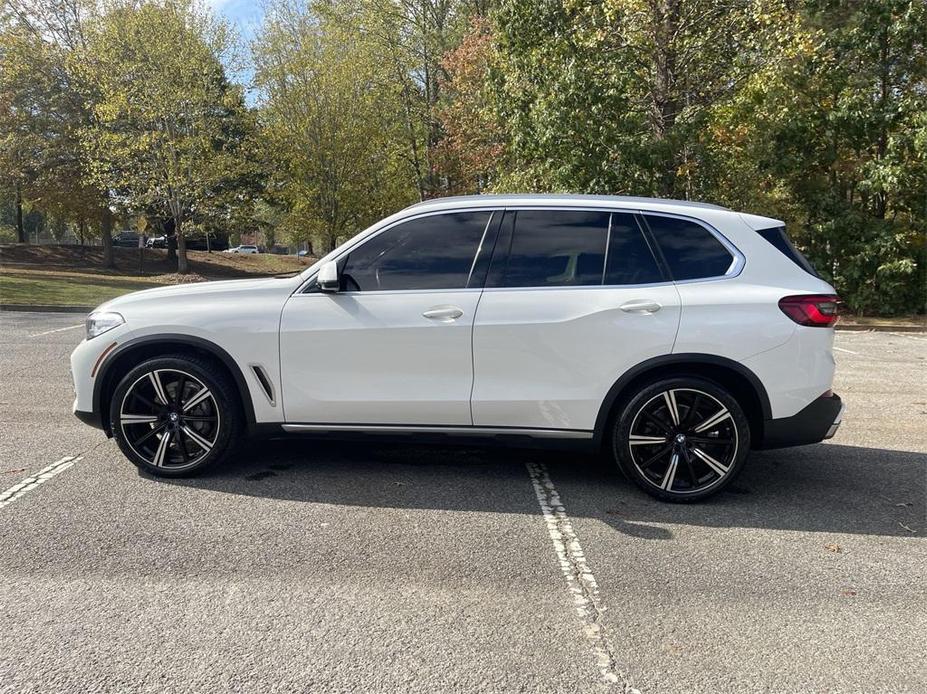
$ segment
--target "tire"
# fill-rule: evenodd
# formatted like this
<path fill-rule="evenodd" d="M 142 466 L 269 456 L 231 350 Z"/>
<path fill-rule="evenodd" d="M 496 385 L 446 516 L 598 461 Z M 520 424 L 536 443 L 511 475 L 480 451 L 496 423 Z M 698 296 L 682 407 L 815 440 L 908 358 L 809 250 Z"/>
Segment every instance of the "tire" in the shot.
<path fill-rule="evenodd" d="M 721 385 L 699 377 L 675 377 L 648 384 L 621 406 L 612 426 L 612 453 L 621 471 L 647 493 L 663 501 L 678 502 L 694 502 L 718 493 L 733 481 L 742 469 L 750 449 L 750 427 L 742 408 L 735 398 Z"/>
<path fill-rule="evenodd" d="M 110 420 L 112 433 L 124 455 L 139 468 L 153 475 L 165 477 L 182 477 L 196 474 L 224 458 L 234 446 L 241 424 L 239 395 L 231 379 L 210 360 L 190 355 L 178 354 L 149 359 L 128 372 L 117 385 L 110 403 Z"/>

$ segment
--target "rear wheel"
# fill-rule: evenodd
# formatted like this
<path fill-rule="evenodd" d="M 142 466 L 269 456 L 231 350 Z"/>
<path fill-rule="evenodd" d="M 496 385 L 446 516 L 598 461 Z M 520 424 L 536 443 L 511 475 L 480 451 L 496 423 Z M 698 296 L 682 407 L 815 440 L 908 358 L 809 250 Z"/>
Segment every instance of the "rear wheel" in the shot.
<path fill-rule="evenodd" d="M 736 399 L 723 387 L 713 382 L 693 377 L 679 377 L 656 382 L 644 388 L 624 405 L 614 424 L 612 442 L 614 456 L 622 471 L 646 492 L 662 500 L 683 502 L 703 499 L 718 492 L 731 482 L 741 470 L 750 447 L 750 429 L 745 414 Z"/>
<path fill-rule="evenodd" d="M 196 473 L 221 459 L 229 448 L 239 427 L 237 392 L 228 378 L 212 362 L 193 356 L 178 355 L 151 359 L 134 368 L 120 381 L 111 400 L 110 417 L 112 432 L 121 450 L 138 467 L 158 476 L 182 476 Z"/>

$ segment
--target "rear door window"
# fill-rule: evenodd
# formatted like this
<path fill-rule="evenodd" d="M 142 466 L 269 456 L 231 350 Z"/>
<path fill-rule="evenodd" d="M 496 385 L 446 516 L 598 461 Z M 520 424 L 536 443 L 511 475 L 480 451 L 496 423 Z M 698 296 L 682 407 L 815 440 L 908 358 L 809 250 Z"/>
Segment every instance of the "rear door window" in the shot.
<path fill-rule="evenodd" d="M 674 280 L 678 281 L 719 277 L 725 275 L 731 268 L 735 259 L 731 252 L 705 227 L 694 221 L 681 218 L 645 214 L 644 217 L 668 265 Z"/>
<path fill-rule="evenodd" d="M 608 212 L 556 210 L 520 210 L 515 213 L 513 236 L 501 286 L 510 287 L 590 286 L 602 284 L 610 216 Z"/>
<path fill-rule="evenodd" d="M 625 213 L 612 213 L 604 285 L 630 285 L 654 283 L 664 281 L 664 277 L 644 236 L 633 214 Z"/>

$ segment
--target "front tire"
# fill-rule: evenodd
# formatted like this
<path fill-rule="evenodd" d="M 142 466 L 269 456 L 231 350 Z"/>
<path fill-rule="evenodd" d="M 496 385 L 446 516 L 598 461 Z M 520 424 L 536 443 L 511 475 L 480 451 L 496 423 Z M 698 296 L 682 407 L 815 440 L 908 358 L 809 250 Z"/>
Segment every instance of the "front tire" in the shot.
<path fill-rule="evenodd" d="M 741 470 L 750 448 L 750 427 L 742 408 L 735 398 L 723 387 L 711 381 L 694 377 L 677 377 L 656 382 L 647 386 L 625 403 L 614 423 L 612 433 L 613 454 L 621 470 L 647 493 L 661 500 L 675 502 L 690 502 L 706 498 L 719 492 L 734 480 Z"/>
<path fill-rule="evenodd" d="M 127 373 L 117 385 L 110 404 L 111 431 L 121 450 L 132 463 L 150 474 L 167 477 L 178 477 L 196 474 L 223 458 L 234 442 L 235 435 L 240 429 L 240 418 L 236 390 L 230 379 L 213 362 L 192 355 L 173 355 L 147 360 Z"/>

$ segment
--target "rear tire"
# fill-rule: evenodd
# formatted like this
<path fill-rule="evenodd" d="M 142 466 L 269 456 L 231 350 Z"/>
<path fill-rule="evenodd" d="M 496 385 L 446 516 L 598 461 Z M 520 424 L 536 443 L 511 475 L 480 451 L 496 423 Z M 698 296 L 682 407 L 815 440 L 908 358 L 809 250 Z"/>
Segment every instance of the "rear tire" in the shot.
<path fill-rule="evenodd" d="M 647 493 L 663 501 L 690 502 L 701 500 L 719 492 L 734 480 L 742 469 L 750 448 L 750 427 L 742 408 L 735 398 L 719 384 L 697 377 L 674 377 L 646 385 L 621 407 L 612 427 L 612 454 L 621 471 Z"/>
<path fill-rule="evenodd" d="M 222 459 L 234 445 L 241 421 L 237 390 L 229 377 L 212 361 L 191 355 L 179 354 L 149 359 L 128 372 L 120 381 L 111 399 L 109 416 L 113 435 L 121 450 L 131 462 L 141 469 L 156 476 L 175 477 L 194 475 Z"/>

